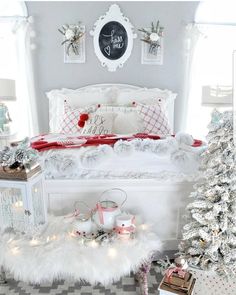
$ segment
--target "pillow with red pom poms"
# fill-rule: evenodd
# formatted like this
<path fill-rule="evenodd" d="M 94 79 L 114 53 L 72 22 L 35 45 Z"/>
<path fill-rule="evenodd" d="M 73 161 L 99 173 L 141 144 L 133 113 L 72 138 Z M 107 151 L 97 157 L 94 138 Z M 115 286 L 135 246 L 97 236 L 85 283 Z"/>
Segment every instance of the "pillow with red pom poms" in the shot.
<path fill-rule="evenodd" d="M 71 107 L 65 100 L 64 105 L 64 114 L 63 119 L 61 125 L 61 132 L 66 134 L 81 133 L 82 129 L 84 126 L 89 117 L 89 114 L 96 111 L 97 107 L 98 106 L 91 106 L 84 108 L 77 108 Z"/>

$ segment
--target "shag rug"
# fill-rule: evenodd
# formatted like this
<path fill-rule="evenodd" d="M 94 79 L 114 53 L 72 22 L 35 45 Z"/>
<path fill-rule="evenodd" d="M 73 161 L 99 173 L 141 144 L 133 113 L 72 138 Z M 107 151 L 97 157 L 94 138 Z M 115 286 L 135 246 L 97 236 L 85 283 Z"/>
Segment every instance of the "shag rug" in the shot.
<path fill-rule="evenodd" d="M 85 244 L 81 239 L 73 236 L 71 225 L 65 222 L 63 217 L 50 217 L 48 224 L 40 234 L 32 236 L 19 234 L 21 233 L 6 232 L 2 234 L 0 242 L 0 263 L 5 269 L 11 273 L 15 280 L 19 280 L 28 283 L 38 284 L 63 279 L 72 279 L 78 281 L 85 281 L 93 285 L 99 283 L 107 285 L 118 280 L 125 275 L 129 275 L 131 271 L 136 272 L 141 264 L 150 258 L 151 253 L 161 251 L 161 243 L 158 237 L 148 229 L 146 225 L 137 226 L 136 237 L 131 240 L 121 240 L 115 239 L 114 241 L 100 245 L 90 242 Z"/>

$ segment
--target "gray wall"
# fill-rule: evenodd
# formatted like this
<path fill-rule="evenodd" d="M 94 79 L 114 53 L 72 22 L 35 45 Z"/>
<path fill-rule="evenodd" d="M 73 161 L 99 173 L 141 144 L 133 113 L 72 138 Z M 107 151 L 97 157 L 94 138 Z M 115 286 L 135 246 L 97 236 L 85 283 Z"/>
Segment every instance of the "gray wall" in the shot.
<path fill-rule="evenodd" d="M 124 83 L 142 86 L 151 87 L 167 88 L 179 94 L 176 102 L 175 111 L 175 130 L 179 129 L 182 114 L 181 109 L 184 102 L 182 98 L 183 88 L 184 63 L 183 44 L 184 24 L 193 21 L 198 2 L 120 2 L 119 4 L 125 16 L 127 16 L 136 29 L 150 26 L 150 22 L 159 19 L 161 24 L 165 27 L 164 52 L 164 65 L 141 65 L 141 46 L 139 38 L 134 40 L 134 47 L 131 56 L 125 64 L 123 68 L 111 73 L 101 66 L 93 50 L 93 41 L 89 33 L 98 17 L 105 13 L 112 2 L 66 2 L 38 2 L 27 2 L 28 11 L 35 19 L 35 25 L 37 50 L 33 53 L 34 61 L 37 97 L 38 109 L 40 121 L 40 129 L 42 133 L 48 130 L 48 103 L 45 97 L 44 92 L 51 89 L 63 87 L 72 88 L 76 88 L 90 84 L 103 83 Z M 86 39 L 86 63 L 82 64 L 63 64 L 63 49 L 60 44 L 62 40 L 62 36 L 57 30 L 62 24 L 69 23 L 75 23 L 80 20 L 86 25 L 87 32 Z"/>

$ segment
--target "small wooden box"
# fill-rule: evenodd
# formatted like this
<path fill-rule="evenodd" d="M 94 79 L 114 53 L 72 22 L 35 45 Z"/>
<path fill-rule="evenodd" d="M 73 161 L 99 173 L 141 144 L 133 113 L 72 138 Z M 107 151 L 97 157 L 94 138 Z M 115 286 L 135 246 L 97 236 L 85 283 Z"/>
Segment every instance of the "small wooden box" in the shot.
<path fill-rule="evenodd" d="M 167 283 L 166 276 L 162 279 L 162 280 L 159 286 L 159 294 L 162 295 L 169 295 L 173 294 L 184 295 L 193 295 L 194 293 L 194 288 L 196 280 L 196 279 L 191 276 L 191 278 L 189 282 L 189 284 L 184 284 L 182 281 L 179 286 L 175 284 Z"/>
<path fill-rule="evenodd" d="M 0 166 L 0 179 L 13 180 L 20 180 L 25 181 L 38 174 L 42 172 L 40 165 L 37 163 L 32 163 L 26 167 L 22 168 L 18 168 L 14 169 L 7 167 Z"/>

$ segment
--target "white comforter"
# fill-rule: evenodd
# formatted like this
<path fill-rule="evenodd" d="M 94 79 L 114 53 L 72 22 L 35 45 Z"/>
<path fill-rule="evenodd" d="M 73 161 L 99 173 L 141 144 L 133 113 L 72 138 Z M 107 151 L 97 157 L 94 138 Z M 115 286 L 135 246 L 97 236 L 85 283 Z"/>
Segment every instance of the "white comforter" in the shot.
<path fill-rule="evenodd" d="M 125 141 L 121 140 L 116 142 L 114 146 L 105 145 L 105 144 L 95 147 L 82 147 L 78 149 L 72 149 L 50 150 L 42 152 L 40 158 L 45 170 L 46 179 L 99 179 L 103 178 L 116 179 L 156 179 L 167 182 L 191 181 L 196 179 L 199 175 L 198 168 L 199 170 L 200 155 L 205 146 L 195 147 L 191 147 L 191 137 L 184 134 L 174 137 L 159 140 L 145 139 L 135 139 L 131 141 Z"/>

